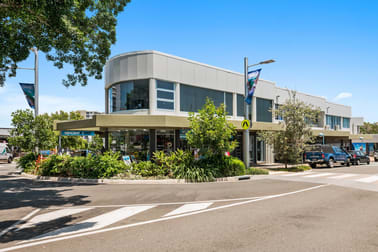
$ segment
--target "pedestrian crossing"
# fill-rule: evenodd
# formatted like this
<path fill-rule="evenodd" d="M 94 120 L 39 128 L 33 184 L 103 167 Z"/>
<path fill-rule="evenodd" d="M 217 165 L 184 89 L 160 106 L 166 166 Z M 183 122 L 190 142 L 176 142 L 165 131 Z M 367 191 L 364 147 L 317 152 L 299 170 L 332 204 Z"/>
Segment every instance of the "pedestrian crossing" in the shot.
<path fill-rule="evenodd" d="M 342 181 L 342 180 L 346 181 L 363 183 L 368 184 L 374 184 L 374 183 L 378 184 L 378 176 L 377 174 L 371 175 L 373 174 L 363 174 L 341 173 L 318 172 L 316 172 L 310 171 L 308 172 L 304 172 L 279 174 L 275 174 L 272 176 L 277 177 L 283 177 L 292 178 L 304 180 L 319 179 L 323 179 L 337 181 Z"/>
<path fill-rule="evenodd" d="M 59 237 L 72 235 L 102 229 L 109 226 L 122 224 L 122 222 L 135 216 L 139 217 L 135 220 L 146 220 L 160 218 L 164 218 L 183 215 L 209 209 L 214 206 L 217 207 L 233 202 L 231 198 L 230 202 L 211 202 L 185 203 L 168 205 L 164 204 L 156 204 L 115 207 L 110 208 L 105 206 L 71 207 L 66 207 L 59 209 L 55 208 L 49 209 L 38 209 L 34 211 L 27 218 L 23 218 L 21 222 L 13 227 L 7 230 L 8 235 L 25 237 L 21 243 L 24 243 Z M 78 219 L 79 221 L 72 223 L 68 223 L 64 221 L 65 216 L 69 219 Z M 161 215 L 157 216 L 154 210 Z"/>

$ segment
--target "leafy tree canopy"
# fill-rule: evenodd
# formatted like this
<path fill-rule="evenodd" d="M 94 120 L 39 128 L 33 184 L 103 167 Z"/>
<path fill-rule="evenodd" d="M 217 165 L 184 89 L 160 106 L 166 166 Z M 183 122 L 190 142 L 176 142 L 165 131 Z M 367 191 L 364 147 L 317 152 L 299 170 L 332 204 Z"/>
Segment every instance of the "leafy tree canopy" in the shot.
<path fill-rule="evenodd" d="M 306 144 L 313 142 L 314 136 L 310 127 L 311 123 L 317 121 L 321 112 L 312 106 L 298 100 L 295 92 L 292 92 L 288 100 L 276 110 L 273 110 L 274 114 L 280 116 L 283 121 L 279 123 L 282 124 L 284 129 L 283 131 L 275 131 L 277 132 L 265 131 L 259 132 L 259 136 L 269 144 L 274 146 L 274 152 L 278 160 L 285 163 L 286 168 L 288 163 L 297 163 L 301 161 L 303 152 L 304 152 Z"/>
<path fill-rule="evenodd" d="M 363 134 L 378 134 L 378 123 L 372 123 L 364 122 L 364 125 L 361 127 L 360 132 Z"/>
<path fill-rule="evenodd" d="M 193 113 L 189 113 L 190 126 L 191 130 L 186 134 L 189 146 L 200 149 L 200 154 L 210 156 L 222 156 L 227 151 L 232 152 L 237 146 L 237 141 L 232 139 L 236 132 L 235 126 L 226 120 L 226 113 L 224 105 L 222 103 L 217 109 L 212 100 L 208 99 L 202 109 L 199 110 L 197 114 Z"/>
<path fill-rule="evenodd" d="M 26 0 L 21 1 L 11 0 L 2 0 L 0 6 L 0 84 L 4 82 L 6 74 L 10 77 L 16 75 L 17 63 L 27 59 L 30 53 L 30 48 L 36 48 L 45 53 L 48 60 L 53 61 L 55 66 L 61 69 L 66 64 L 73 65 L 74 72 L 67 75 L 67 79 L 63 80 L 63 84 L 67 86 L 79 84 L 86 85 L 89 76 L 101 80 L 103 67 L 110 54 L 110 46 L 116 42 L 116 32 L 117 16 L 131 0 L 48 0 L 44 1 Z"/>

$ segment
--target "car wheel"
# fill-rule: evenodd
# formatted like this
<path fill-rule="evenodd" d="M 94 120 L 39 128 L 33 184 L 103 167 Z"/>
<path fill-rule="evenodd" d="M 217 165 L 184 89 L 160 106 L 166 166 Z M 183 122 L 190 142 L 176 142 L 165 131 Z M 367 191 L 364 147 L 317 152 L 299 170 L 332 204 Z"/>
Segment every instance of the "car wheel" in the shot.
<path fill-rule="evenodd" d="M 331 158 L 328 162 L 328 166 L 329 168 L 333 168 L 334 166 L 334 160 L 332 159 Z"/>
<path fill-rule="evenodd" d="M 348 158 L 346 163 L 346 167 L 347 165 L 349 167 L 351 164 L 351 162 L 349 158 Z"/>
<path fill-rule="evenodd" d="M 356 163 L 356 165 L 360 165 L 360 160 L 357 160 Z"/>
<path fill-rule="evenodd" d="M 367 163 L 368 166 L 370 164 L 370 160 L 368 160 Z"/>
<path fill-rule="evenodd" d="M 12 158 L 10 156 L 8 159 L 8 163 L 12 163 Z"/>
<path fill-rule="evenodd" d="M 311 168 L 316 168 L 317 164 L 316 166 L 316 163 L 312 163 L 310 164 Z"/>

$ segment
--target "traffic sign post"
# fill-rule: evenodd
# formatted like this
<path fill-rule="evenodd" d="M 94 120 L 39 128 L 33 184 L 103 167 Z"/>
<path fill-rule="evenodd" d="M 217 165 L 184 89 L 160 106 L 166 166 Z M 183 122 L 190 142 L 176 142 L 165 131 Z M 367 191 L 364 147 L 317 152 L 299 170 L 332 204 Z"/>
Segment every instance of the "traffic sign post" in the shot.
<path fill-rule="evenodd" d="M 245 130 L 249 129 L 250 127 L 250 121 L 248 120 L 243 120 L 241 124 L 242 128 Z"/>

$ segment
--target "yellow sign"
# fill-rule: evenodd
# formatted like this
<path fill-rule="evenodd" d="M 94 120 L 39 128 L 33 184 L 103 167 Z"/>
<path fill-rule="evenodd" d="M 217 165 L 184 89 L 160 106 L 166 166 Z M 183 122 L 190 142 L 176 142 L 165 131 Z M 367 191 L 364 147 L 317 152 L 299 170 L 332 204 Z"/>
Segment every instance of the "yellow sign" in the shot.
<path fill-rule="evenodd" d="M 243 120 L 241 124 L 242 128 L 245 130 L 247 130 L 250 126 L 250 121 L 248 120 Z"/>

